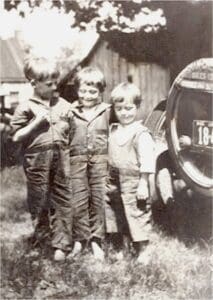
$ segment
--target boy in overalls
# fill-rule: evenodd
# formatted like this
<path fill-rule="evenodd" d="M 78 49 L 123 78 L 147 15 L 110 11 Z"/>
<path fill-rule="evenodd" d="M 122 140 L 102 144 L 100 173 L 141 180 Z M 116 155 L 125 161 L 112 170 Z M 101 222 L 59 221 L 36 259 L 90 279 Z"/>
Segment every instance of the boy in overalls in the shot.
<path fill-rule="evenodd" d="M 80 253 L 86 244 L 90 242 L 95 259 L 104 260 L 104 253 L 102 249 L 102 241 L 105 235 L 104 228 L 104 198 L 106 185 L 108 142 L 108 135 L 110 111 L 110 105 L 102 102 L 102 96 L 105 86 L 105 82 L 103 74 L 99 69 L 92 67 L 88 67 L 83 69 L 77 74 L 76 81 L 78 96 L 78 100 L 73 105 L 73 112 L 76 125 L 76 131 L 72 140 L 70 149 L 71 161 L 71 175 L 73 186 L 73 199 L 74 211 L 73 232 L 75 241 L 72 255 L 74 256 Z"/>
<path fill-rule="evenodd" d="M 52 246 L 55 250 L 54 257 L 55 261 L 61 261 L 65 259 L 66 251 L 70 251 L 72 223 L 72 212 L 71 208 L 72 192 L 70 179 L 69 158 L 69 151 L 68 147 L 71 141 L 71 134 L 73 130 L 72 121 L 73 116 L 68 102 L 59 97 L 57 90 L 57 82 L 59 74 L 54 64 L 43 58 L 31 58 L 26 62 L 24 70 L 26 78 L 30 81 L 34 89 L 34 95 L 27 101 L 20 103 L 16 110 L 11 122 L 14 142 L 22 142 L 24 150 L 24 169 L 27 179 L 27 200 L 35 232 L 35 237 L 40 241 L 42 234 L 42 230 L 51 218 L 52 240 Z"/>
<path fill-rule="evenodd" d="M 114 233 L 118 232 L 124 235 L 129 235 L 138 253 L 138 262 L 145 262 L 147 259 L 145 248 L 148 245 L 151 227 L 151 213 L 149 199 L 150 195 L 149 178 L 150 174 L 155 173 L 154 144 L 152 138 L 146 127 L 142 126 L 141 121 L 136 121 L 137 114 L 141 102 L 140 91 L 133 83 L 121 83 L 112 92 L 111 99 L 113 107 L 118 123 L 112 124 L 110 128 L 109 137 L 109 167 L 108 190 L 106 201 L 106 229 L 107 233 Z"/>

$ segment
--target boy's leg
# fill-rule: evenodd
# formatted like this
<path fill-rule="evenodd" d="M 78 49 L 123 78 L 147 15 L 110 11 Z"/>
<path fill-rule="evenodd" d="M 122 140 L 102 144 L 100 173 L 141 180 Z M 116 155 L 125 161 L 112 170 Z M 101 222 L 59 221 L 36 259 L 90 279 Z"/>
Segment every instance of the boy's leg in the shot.
<path fill-rule="evenodd" d="M 91 244 L 93 249 L 94 255 L 97 258 L 103 260 L 104 256 L 103 250 L 101 248 L 101 244 L 103 239 L 105 235 L 104 224 L 104 203 L 106 195 L 106 187 L 107 165 L 107 157 L 104 155 L 97 155 L 92 157 L 89 164 L 89 184 L 91 193 L 90 202 L 90 225 L 92 236 Z"/>
<path fill-rule="evenodd" d="M 137 253 L 137 261 L 138 263 L 142 263 L 144 265 L 148 265 L 152 257 L 152 250 L 150 246 L 149 245 L 149 241 L 147 240 L 143 240 L 145 241 L 135 242 L 134 245 L 135 249 Z"/>
<path fill-rule="evenodd" d="M 104 254 L 105 256 L 103 249 L 102 251 L 101 239 L 93 237 L 91 241 L 91 245 L 94 257 L 96 258 L 94 259 L 103 260 L 104 260 Z"/>
<path fill-rule="evenodd" d="M 73 237 L 75 241 L 82 242 L 82 245 L 86 245 L 85 244 L 90 238 L 91 233 L 89 223 L 89 195 L 88 176 L 87 169 L 88 163 L 88 159 L 86 155 L 80 155 L 71 157 L 71 165 L 70 163 L 71 171 L 70 169 L 73 191 L 73 205 L 74 209 L 73 228 Z"/>
<path fill-rule="evenodd" d="M 129 175 L 120 175 L 121 191 L 121 196 L 124 208 L 126 218 L 131 238 L 133 242 L 137 242 L 141 241 L 148 240 L 152 229 L 151 222 L 151 205 L 146 205 L 140 210 L 138 201 L 136 195 L 139 180 L 137 176 Z"/>
<path fill-rule="evenodd" d="M 123 175 L 120 176 L 121 188 L 121 196 L 124 207 L 126 219 L 128 224 L 130 234 L 133 244 L 138 255 L 138 259 L 137 260 L 139 263 L 148 264 L 150 257 L 150 250 L 149 252 L 150 247 L 147 247 L 150 238 L 151 228 L 151 208 L 150 204 L 144 205 L 140 210 L 138 206 L 138 201 L 136 197 L 136 193 L 138 185 L 138 176 Z"/>
<path fill-rule="evenodd" d="M 36 240 L 43 240 L 49 233 L 49 225 L 48 212 L 49 208 L 48 201 L 48 196 L 49 174 L 50 154 L 49 151 L 46 151 L 38 153 L 26 153 L 24 160 L 24 168 L 27 179 L 27 200 L 29 209 L 32 219 L 33 226 L 35 230 L 35 236 Z"/>
<path fill-rule="evenodd" d="M 54 214 L 51 219 L 52 233 L 52 246 L 57 249 L 59 249 L 55 254 L 55 259 L 59 261 L 63 253 L 58 251 L 68 251 L 71 249 L 72 229 L 73 208 L 72 207 L 72 190 L 70 173 L 69 154 L 69 150 L 56 149 L 54 150 L 53 159 L 51 165 L 51 173 L 53 174 L 50 182 L 51 188 L 51 195 L 52 205 L 54 209 Z M 56 258 L 59 257 L 59 259 Z"/>
<path fill-rule="evenodd" d="M 105 229 L 107 234 L 112 234 L 117 233 L 120 231 L 118 227 L 117 212 L 118 212 L 117 208 L 118 208 L 117 204 L 119 201 L 120 196 L 119 193 L 119 187 L 113 175 L 109 170 L 107 175 L 106 182 L 106 191 L 104 200 L 105 220 Z"/>
<path fill-rule="evenodd" d="M 126 235 L 129 235 L 129 231 L 127 221 L 126 223 L 126 218 L 125 214 L 124 207 L 121 197 L 120 183 L 119 176 L 119 171 L 118 169 L 113 167 L 109 167 L 107 179 L 106 191 L 105 212 L 106 232 L 109 233 L 118 233 Z"/>
<path fill-rule="evenodd" d="M 122 200 L 123 199 L 126 217 L 129 228 L 130 234 L 137 257 L 137 262 L 146 265 L 150 262 L 151 256 L 150 247 L 148 247 L 152 227 L 151 226 L 151 207 L 149 204 L 143 207 L 143 209 L 139 209 L 137 205 L 137 200 L 133 198 L 135 194 L 128 193 L 122 196 Z"/>
<path fill-rule="evenodd" d="M 128 235 L 128 242 L 129 240 L 129 235 L 128 226 L 126 222 L 126 218 L 124 212 L 124 208 L 122 202 L 120 193 L 120 189 L 119 174 L 118 169 L 110 166 L 108 171 L 107 180 L 107 189 L 105 205 L 105 219 L 106 235 L 109 246 L 112 246 L 116 253 L 116 258 L 119 260 L 123 258 L 123 250 L 129 249 L 126 244 L 126 238 Z"/>

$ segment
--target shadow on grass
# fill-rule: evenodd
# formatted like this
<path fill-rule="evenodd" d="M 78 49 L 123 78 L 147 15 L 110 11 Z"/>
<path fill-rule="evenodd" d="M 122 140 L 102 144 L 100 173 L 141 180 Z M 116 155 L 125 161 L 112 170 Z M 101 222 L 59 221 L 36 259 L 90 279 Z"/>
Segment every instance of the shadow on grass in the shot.
<path fill-rule="evenodd" d="M 42 276 L 42 260 L 35 251 L 30 254 L 29 249 L 23 241 L 20 241 L 10 246 L 10 245 L 2 243 L 1 252 L 1 267 L 3 271 L 1 281 L 2 279 L 2 286 L 4 286 L 4 292 L 7 296 L 7 293 L 12 294 L 17 298 L 26 299 L 31 299 L 33 296 L 35 287 L 36 287 Z"/>
<path fill-rule="evenodd" d="M 212 199 L 205 199 L 194 194 L 190 196 L 184 191 L 178 194 L 175 202 L 169 202 L 166 206 L 159 198 L 153 205 L 153 217 L 154 221 L 162 230 L 171 235 L 178 237 L 182 241 L 186 243 L 192 243 L 202 241 L 209 241 L 212 237 Z"/>
<path fill-rule="evenodd" d="M 153 245 L 151 247 L 152 258 L 150 262 L 147 266 L 137 264 L 135 260 L 128 254 L 123 261 L 116 260 L 113 256 L 113 251 L 108 251 L 105 262 L 99 262 L 95 260 L 88 249 L 78 258 L 68 260 L 62 263 L 55 263 L 52 259 L 52 252 L 47 244 L 33 249 L 26 238 L 9 244 L 2 245 L 2 249 L 1 256 L 2 260 L 1 264 L 3 272 L 2 275 L 3 299 L 47 299 L 154 299 L 183 299 L 207 299 L 210 294 L 210 270 L 209 259 L 207 251 L 201 251 L 197 246 L 189 249 L 177 240 L 166 237 L 161 233 L 155 233 Z"/>
<path fill-rule="evenodd" d="M 19 165 L 15 167 L 7 168 L 1 171 L 1 203 L 0 220 L 3 221 L 20 222 L 24 221 L 25 215 L 28 210 L 27 206 L 26 197 L 26 189 L 25 178 L 23 170 Z"/>

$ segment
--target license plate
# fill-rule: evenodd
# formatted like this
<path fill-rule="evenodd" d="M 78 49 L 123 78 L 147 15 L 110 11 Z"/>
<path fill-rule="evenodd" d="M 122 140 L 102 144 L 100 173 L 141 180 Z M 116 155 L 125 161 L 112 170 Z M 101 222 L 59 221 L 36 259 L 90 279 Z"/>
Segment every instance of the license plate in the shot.
<path fill-rule="evenodd" d="M 211 121 L 198 120 L 194 120 L 193 123 L 193 142 L 192 140 L 193 146 L 202 148 L 204 149 L 209 148 L 213 148 L 213 122 Z"/>

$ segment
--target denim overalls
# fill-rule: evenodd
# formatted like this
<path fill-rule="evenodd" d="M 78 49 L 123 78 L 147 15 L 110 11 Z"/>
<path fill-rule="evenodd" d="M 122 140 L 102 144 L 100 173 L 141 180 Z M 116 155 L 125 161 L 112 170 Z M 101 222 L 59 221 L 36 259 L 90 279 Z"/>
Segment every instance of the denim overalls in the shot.
<path fill-rule="evenodd" d="M 106 223 L 106 229 L 107 233 L 119 232 L 127 234 L 129 233 L 133 241 L 136 242 L 148 240 L 151 228 L 151 210 L 144 207 L 141 210 L 138 206 L 138 202 L 136 196 L 141 173 L 155 173 L 154 150 L 154 143 L 147 129 L 137 121 L 129 126 L 129 130 L 121 143 L 118 139 L 120 124 L 112 124 L 109 136 L 109 172 L 105 205 Z"/>
<path fill-rule="evenodd" d="M 106 183 L 108 148 L 108 134 L 110 111 L 110 105 L 105 103 L 101 103 L 97 105 L 93 118 L 89 122 L 85 117 L 81 107 L 78 102 L 74 102 L 72 111 L 73 111 L 76 130 L 70 146 L 71 166 L 71 175 L 73 186 L 73 194 L 74 216 L 73 226 L 74 238 L 77 240 L 88 240 L 92 238 L 104 239 L 104 202 Z"/>
<path fill-rule="evenodd" d="M 42 124 L 35 129 L 27 139 L 23 142 L 24 152 L 24 169 L 27 179 L 27 200 L 33 223 L 35 226 L 35 233 L 39 240 L 39 235 L 42 235 L 42 226 L 45 227 L 45 223 L 50 220 L 52 231 L 52 243 L 53 247 L 66 250 L 70 250 L 72 226 L 72 209 L 71 205 L 72 197 L 72 190 L 70 176 L 69 151 L 69 146 L 74 128 L 73 123 L 73 116 L 70 109 L 71 105 L 61 97 L 47 104 L 43 101 L 38 99 L 30 99 L 26 102 L 21 103 L 16 110 L 11 123 L 13 133 L 29 124 L 36 114 L 44 110 L 48 111 L 50 118 L 50 124 Z"/>

